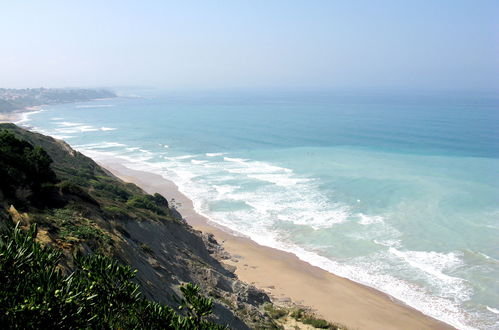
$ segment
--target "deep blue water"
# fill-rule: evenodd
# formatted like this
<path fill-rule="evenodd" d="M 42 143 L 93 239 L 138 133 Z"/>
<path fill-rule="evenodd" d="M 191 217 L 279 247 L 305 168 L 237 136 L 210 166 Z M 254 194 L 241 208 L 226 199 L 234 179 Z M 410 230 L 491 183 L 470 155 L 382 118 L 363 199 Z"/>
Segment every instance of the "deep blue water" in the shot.
<path fill-rule="evenodd" d="M 177 183 L 181 190 L 195 202 L 196 209 L 214 221 L 246 235 L 260 243 L 293 252 L 301 258 L 334 273 L 380 289 L 424 312 L 460 328 L 499 329 L 499 202 L 499 98 L 489 95 L 451 94 L 407 94 L 327 92 L 289 93 L 176 93 L 142 92 L 140 97 L 129 97 L 47 107 L 41 112 L 31 115 L 24 123 L 44 132 L 64 139 L 77 149 L 93 157 L 121 157 L 127 166 L 156 172 Z"/>

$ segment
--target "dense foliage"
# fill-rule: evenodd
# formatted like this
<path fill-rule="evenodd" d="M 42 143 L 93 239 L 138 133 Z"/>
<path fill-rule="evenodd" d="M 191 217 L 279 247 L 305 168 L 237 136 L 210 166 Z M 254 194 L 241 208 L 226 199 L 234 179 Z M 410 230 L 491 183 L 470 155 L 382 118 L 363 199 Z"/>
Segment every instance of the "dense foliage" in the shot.
<path fill-rule="evenodd" d="M 42 328 L 65 328 L 70 329 L 87 328 L 156 329 L 221 329 L 225 328 L 205 320 L 211 313 L 213 305 L 212 300 L 201 296 L 198 287 L 190 284 L 180 287 L 184 297 L 180 299 L 180 310 L 185 310 L 185 315 L 180 315 L 170 307 L 149 301 L 143 298 L 139 289 L 139 285 L 133 282 L 136 272 L 129 267 L 107 257 L 99 255 L 74 256 L 75 270 L 68 275 L 63 274 L 58 266 L 62 256 L 61 252 L 40 244 L 35 240 L 36 230 L 34 226 L 26 232 L 16 226 L 2 235 L 0 243 L 0 327 L 5 328 L 37 329 Z"/>
<path fill-rule="evenodd" d="M 160 215 L 165 215 L 164 208 L 168 208 L 168 203 L 164 197 L 157 193 L 153 195 L 142 195 L 134 196 L 128 200 L 126 204 L 130 206 L 149 210 L 154 212 Z"/>
<path fill-rule="evenodd" d="M 5 199 L 10 203 L 15 203 L 22 206 L 30 203 L 39 204 L 46 201 L 44 200 L 51 195 L 54 188 L 54 184 L 57 181 L 56 176 L 50 166 L 52 160 L 44 150 L 38 146 L 34 147 L 27 142 L 16 138 L 11 132 L 4 130 L 0 130 L 0 178 L 0 190 L 3 194 Z"/>

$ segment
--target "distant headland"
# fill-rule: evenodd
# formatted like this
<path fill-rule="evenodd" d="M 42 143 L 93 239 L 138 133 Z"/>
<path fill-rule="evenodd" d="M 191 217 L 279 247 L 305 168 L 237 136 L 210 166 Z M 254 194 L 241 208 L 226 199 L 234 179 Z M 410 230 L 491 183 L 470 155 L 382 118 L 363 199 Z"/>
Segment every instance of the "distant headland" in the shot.
<path fill-rule="evenodd" d="M 36 88 L 18 89 L 0 88 L 0 113 L 8 113 L 28 108 L 42 105 L 74 102 L 87 101 L 95 99 L 116 97 L 117 95 L 112 91 L 104 89 L 76 89 L 54 88 Z"/>

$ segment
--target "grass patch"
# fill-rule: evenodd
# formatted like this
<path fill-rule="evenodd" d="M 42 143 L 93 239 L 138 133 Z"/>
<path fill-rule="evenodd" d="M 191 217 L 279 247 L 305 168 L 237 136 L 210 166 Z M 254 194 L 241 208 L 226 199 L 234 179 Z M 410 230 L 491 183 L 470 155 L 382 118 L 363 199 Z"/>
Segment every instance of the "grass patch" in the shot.
<path fill-rule="evenodd" d="M 56 227 L 59 234 L 59 238 L 64 241 L 74 241 L 74 239 L 87 241 L 100 248 L 108 247 L 113 245 L 113 241 L 110 235 L 103 230 L 99 228 L 88 219 L 84 217 L 77 211 L 67 208 L 53 210 L 51 214 L 46 216 L 44 221 L 41 220 L 42 216 L 37 217 L 37 223 L 41 225 L 50 224 L 51 229 L 52 228 Z"/>
<path fill-rule="evenodd" d="M 127 210 L 118 206 L 110 205 L 106 206 L 105 206 L 102 208 L 106 214 L 113 218 L 129 218 Z"/>
<path fill-rule="evenodd" d="M 101 178 L 101 181 L 92 180 L 91 183 L 93 187 L 97 190 L 99 190 L 108 193 L 109 196 L 111 196 L 117 200 L 122 201 L 126 201 L 130 198 L 131 194 L 131 193 L 121 187 L 114 182 L 109 183 L 102 180 Z"/>
<path fill-rule="evenodd" d="M 318 317 L 312 313 L 303 309 L 299 308 L 291 311 L 289 314 L 291 317 L 304 324 L 310 325 L 316 328 L 320 329 L 343 330 L 347 330 L 348 328 L 342 324 L 336 323 L 332 323 L 324 319 Z"/>
<path fill-rule="evenodd" d="M 166 215 L 165 211 L 158 202 L 155 198 L 154 196 L 148 195 L 136 195 L 129 199 L 126 203 L 127 206 L 133 207 L 150 210 L 151 211 L 159 215 Z"/>
<path fill-rule="evenodd" d="M 271 303 L 265 303 L 264 306 L 264 310 L 267 315 L 273 319 L 275 319 L 276 320 L 288 315 L 288 311 L 286 309 L 282 308 L 279 307 Z"/>

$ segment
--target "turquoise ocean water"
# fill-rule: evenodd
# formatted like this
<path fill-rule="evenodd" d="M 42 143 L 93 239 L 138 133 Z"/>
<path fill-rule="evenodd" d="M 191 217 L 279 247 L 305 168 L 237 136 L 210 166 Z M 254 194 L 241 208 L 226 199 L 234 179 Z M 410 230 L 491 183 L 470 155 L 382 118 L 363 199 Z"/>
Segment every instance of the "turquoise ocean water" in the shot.
<path fill-rule="evenodd" d="M 462 329 L 499 329 L 499 98 L 485 95 L 349 93 L 345 92 L 271 93 L 177 93 L 141 92 L 137 96 L 45 107 L 43 111 L 26 116 L 21 123 L 65 140 L 78 150 L 92 157 L 119 156 L 128 167 L 158 173 L 175 182 L 184 193 L 194 201 L 196 210 L 214 221 L 250 237 L 258 243 L 292 252 L 305 261 L 339 275 L 381 290 L 425 313 Z"/>

